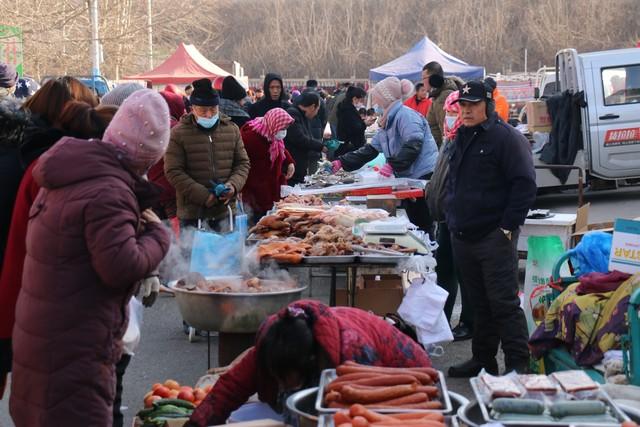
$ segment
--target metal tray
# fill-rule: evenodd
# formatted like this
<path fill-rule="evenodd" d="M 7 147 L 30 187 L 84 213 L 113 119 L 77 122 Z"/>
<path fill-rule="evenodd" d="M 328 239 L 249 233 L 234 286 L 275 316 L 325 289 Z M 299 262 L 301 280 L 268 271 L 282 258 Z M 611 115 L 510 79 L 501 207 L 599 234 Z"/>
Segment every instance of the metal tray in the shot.
<path fill-rule="evenodd" d="M 617 418 L 619 421 L 615 423 L 599 422 L 580 422 L 572 421 L 568 422 L 558 421 L 509 421 L 493 419 L 490 414 L 490 410 L 484 402 L 483 396 L 480 391 L 479 378 L 470 378 L 470 382 L 485 421 L 489 423 L 497 422 L 506 425 L 531 426 L 565 426 L 580 425 L 580 427 L 594 427 L 619 426 L 622 422 L 630 420 L 628 416 L 616 405 L 606 392 L 606 391 L 599 386 L 598 393 L 601 399 L 609 408 L 612 416 Z"/>
<path fill-rule="evenodd" d="M 376 412 L 383 413 L 422 413 L 437 412 L 448 413 L 452 411 L 452 405 L 443 373 L 438 371 L 439 377 L 439 381 L 436 385 L 439 389 L 442 403 L 444 407 L 441 409 L 436 410 L 432 409 L 400 409 L 396 408 L 380 409 L 376 409 Z M 318 392 L 316 399 L 316 410 L 320 413 L 334 413 L 339 411 L 341 409 L 323 407 L 324 390 L 329 383 L 337 378 L 336 369 L 327 369 L 322 372 L 319 385 Z"/>
<path fill-rule="evenodd" d="M 303 263 L 310 264 L 347 264 L 356 262 L 357 256 L 355 255 L 342 255 L 340 256 L 307 256 L 303 257 Z"/>
<path fill-rule="evenodd" d="M 400 262 L 409 258 L 408 255 L 397 256 L 391 255 L 384 255 L 373 254 L 369 255 L 358 255 L 358 260 L 360 263 L 383 264 L 396 264 Z"/>

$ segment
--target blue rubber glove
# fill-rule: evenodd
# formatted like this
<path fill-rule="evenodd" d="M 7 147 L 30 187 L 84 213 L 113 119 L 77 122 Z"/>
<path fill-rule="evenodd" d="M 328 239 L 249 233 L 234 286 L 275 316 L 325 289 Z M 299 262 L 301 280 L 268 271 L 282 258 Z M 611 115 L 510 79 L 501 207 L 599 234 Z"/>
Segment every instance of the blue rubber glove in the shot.
<path fill-rule="evenodd" d="M 213 181 L 209 181 L 213 186 L 209 191 L 209 192 L 217 197 L 219 197 L 231 190 L 228 187 L 221 183 L 217 183 Z"/>

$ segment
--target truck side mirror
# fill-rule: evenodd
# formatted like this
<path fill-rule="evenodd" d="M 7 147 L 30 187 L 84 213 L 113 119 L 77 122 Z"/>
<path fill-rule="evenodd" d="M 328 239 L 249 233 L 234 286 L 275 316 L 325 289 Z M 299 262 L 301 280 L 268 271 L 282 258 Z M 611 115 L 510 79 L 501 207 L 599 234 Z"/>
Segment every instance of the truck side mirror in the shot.
<path fill-rule="evenodd" d="M 540 88 L 536 87 L 534 89 L 534 97 L 535 99 L 539 99 L 540 97 Z"/>

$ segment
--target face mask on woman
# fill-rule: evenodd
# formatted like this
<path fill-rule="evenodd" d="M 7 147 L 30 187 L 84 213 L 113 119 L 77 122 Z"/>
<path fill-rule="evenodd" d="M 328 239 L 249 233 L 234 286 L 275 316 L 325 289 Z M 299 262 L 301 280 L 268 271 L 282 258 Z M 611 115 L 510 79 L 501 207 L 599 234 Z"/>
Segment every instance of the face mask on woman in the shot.
<path fill-rule="evenodd" d="M 204 128 L 209 129 L 213 127 L 218 121 L 219 117 L 218 113 L 210 118 L 202 117 L 198 117 L 197 119 L 197 123 Z"/>
<path fill-rule="evenodd" d="M 276 140 L 282 140 L 286 137 L 287 133 L 287 130 L 285 129 L 276 133 L 274 137 L 275 137 Z"/>
<path fill-rule="evenodd" d="M 372 107 L 377 115 L 383 115 L 384 113 L 384 109 L 377 104 Z"/>
<path fill-rule="evenodd" d="M 449 129 L 453 129 L 453 128 L 455 125 L 457 118 L 456 116 L 445 116 L 445 121 Z"/>

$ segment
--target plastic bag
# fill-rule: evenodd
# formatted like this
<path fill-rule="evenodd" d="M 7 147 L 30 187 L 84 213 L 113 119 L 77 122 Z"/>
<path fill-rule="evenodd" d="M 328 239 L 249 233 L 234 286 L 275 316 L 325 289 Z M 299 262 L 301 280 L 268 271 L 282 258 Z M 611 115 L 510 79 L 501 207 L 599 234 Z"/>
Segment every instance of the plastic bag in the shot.
<path fill-rule="evenodd" d="M 414 279 L 406 293 L 398 310 L 398 314 L 407 322 L 413 325 L 416 329 L 419 342 L 426 346 L 430 344 L 442 342 L 452 341 L 453 337 L 450 327 L 443 310 L 448 294 L 445 290 L 436 284 L 436 277 L 435 273 L 429 273 L 422 278 Z"/>
<path fill-rule="evenodd" d="M 539 323 L 543 321 L 550 303 L 551 288 L 548 286 L 552 273 L 555 264 L 565 251 L 562 241 L 558 236 L 530 236 L 527 241 L 528 245 L 527 260 L 525 273 L 524 292 L 524 303 L 523 308 L 527 322 L 528 330 L 530 334 L 534 331 Z M 562 275 L 564 276 L 568 275 L 568 271 Z"/>
<path fill-rule="evenodd" d="M 573 249 L 569 251 L 571 262 L 574 269 L 574 275 L 577 277 L 593 272 L 607 273 L 609 270 L 609 261 L 613 236 L 608 233 L 600 231 L 592 231 L 586 233 L 578 245 Z"/>
<path fill-rule="evenodd" d="M 197 230 L 194 234 L 191 253 L 190 271 L 199 273 L 206 277 L 236 275 L 240 273 L 242 264 L 244 249 L 244 237 L 240 231 L 222 234 L 207 231 Z"/>
<path fill-rule="evenodd" d="M 128 303 L 128 323 L 127 328 L 123 337 L 123 349 L 126 354 L 133 356 L 135 350 L 139 344 L 141 337 L 141 327 L 143 315 L 143 310 L 144 308 L 141 302 L 133 296 Z"/>

